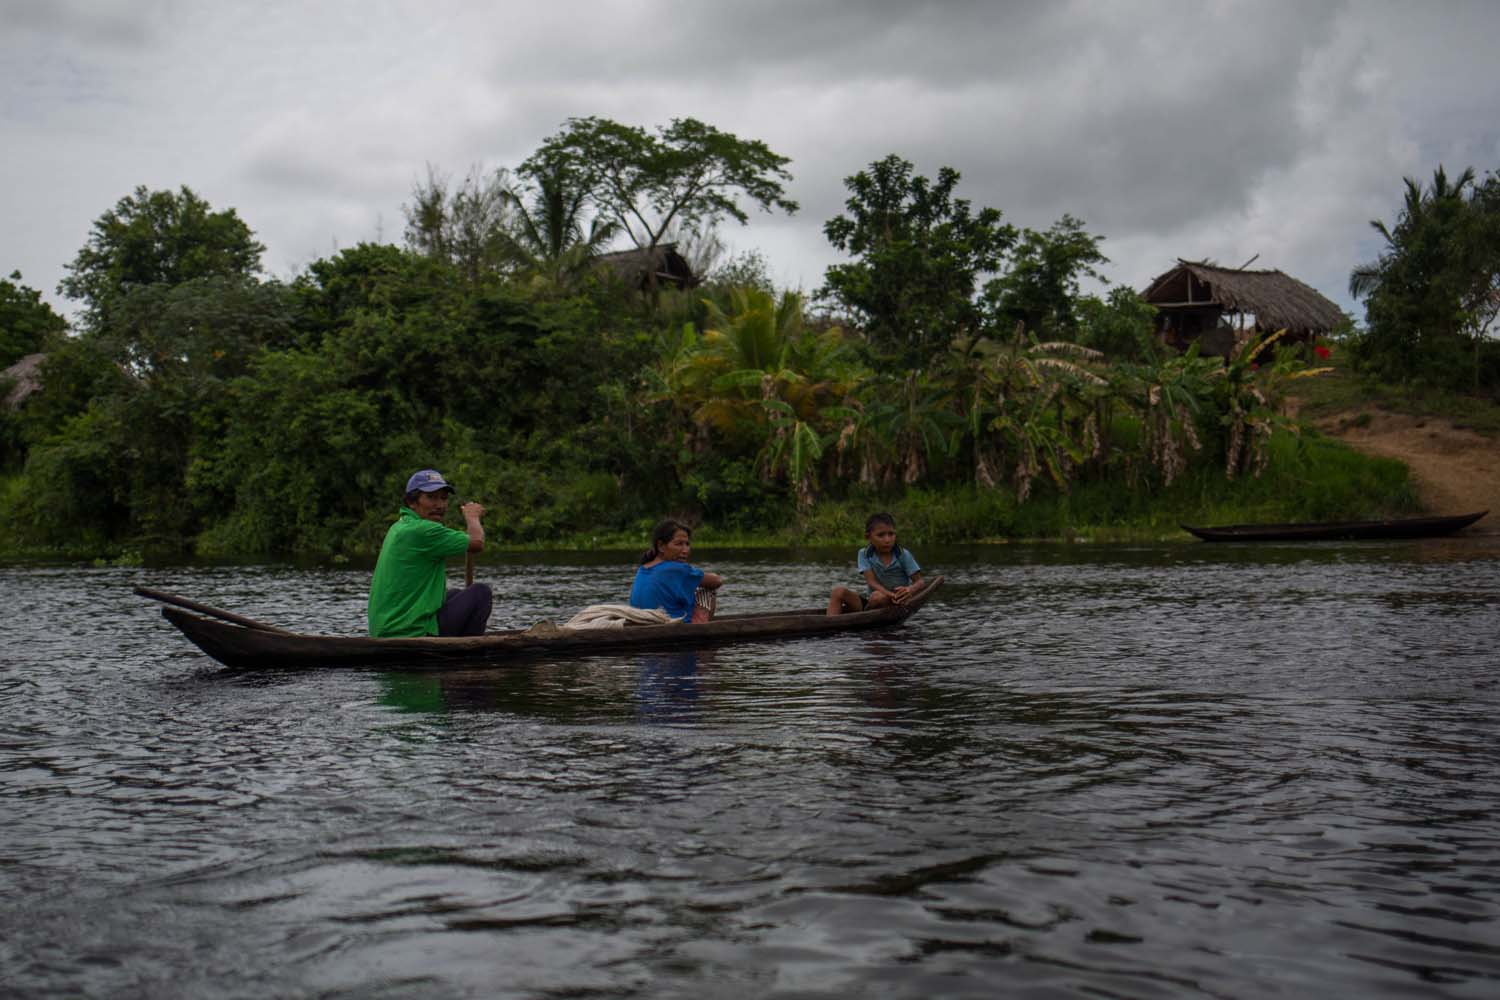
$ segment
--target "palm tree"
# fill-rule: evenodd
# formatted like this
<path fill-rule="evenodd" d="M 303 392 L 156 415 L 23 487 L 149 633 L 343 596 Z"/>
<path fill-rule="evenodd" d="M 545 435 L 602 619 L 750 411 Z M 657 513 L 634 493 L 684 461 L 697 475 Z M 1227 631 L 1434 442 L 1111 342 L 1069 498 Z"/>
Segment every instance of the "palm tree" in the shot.
<path fill-rule="evenodd" d="M 502 194 L 511 211 L 506 237 L 509 251 L 522 269 L 562 285 L 585 270 L 617 233 L 618 227 L 604 217 L 591 213 L 588 189 L 574 170 L 562 159 L 544 162 L 528 175 L 529 185 L 508 185 Z"/>
<path fill-rule="evenodd" d="M 1425 191 L 1417 181 L 1406 178 L 1403 205 L 1394 228 L 1374 219 L 1371 224 L 1386 242 L 1378 258 L 1351 271 L 1350 293 L 1366 302 L 1367 329 L 1351 347 L 1365 366 L 1390 379 L 1427 381 L 1455 387 L 1463 349 L 1472 343 L 1475 349 L 1493 315 L 1490 307 L 1500 283 L 1500 254 L 1493 212 L 1487 209 L 1493 179 L 1476 187 L 1472 168 L 1451 179 L 1440 166 Z"/>
<path fill-rule="evenodd" d="M 859 376 L 841 330 L 813 331 L 805 327 L 803 297 L 790 291 L 779 298 L 759 288 L 733 288 L 727 310 L 711 301 L 705 303 L 709 315 L 700 348 L 683 367 L 680 383 L 697 391 L 701 402 L 695 415 L 699 422 L 745 441 L 760 440 L 758 463 L 766 480 L 785 479 L 803 506 L 810 502 L 816 483 L 816 468 L 832 435 L 831 428 L 836 417 L 830 410 L 845 401 Z"/>
<path fill-rule="evenodd" d="M 1420 231 L 1427 220 L 1454 202 L 1462 200 L 1464 192 L 1475 184 L 1475 173 L 1472 167 L 1465 169 L 1455 181 L 1450 181 L 1443 166 L 1439 165 L 1434 172 L 1432 183 L 1425 192 L 1417 179 L 1403 178 L 1405 189 L 1402 207 L 1394 233 L 1381 219 L 1370 220 L 1370 225 L 1385 239 L 1386 249 L 1377 261 L 1357 266 L 1351 274 L 1349 285 L 1350 295 L 1357 299 L 1364 299 L 1378 290 L 1388 277 L 1395 258 L 1403 253 L 1406 243 Z"/>

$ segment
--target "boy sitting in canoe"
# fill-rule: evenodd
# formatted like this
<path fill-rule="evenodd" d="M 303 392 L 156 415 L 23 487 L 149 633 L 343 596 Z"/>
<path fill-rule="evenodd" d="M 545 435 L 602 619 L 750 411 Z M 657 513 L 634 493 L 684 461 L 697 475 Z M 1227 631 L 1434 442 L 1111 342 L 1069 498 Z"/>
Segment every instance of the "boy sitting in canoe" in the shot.
<path fill-rule="evenodd" d="M 839 586 L 833 588 L 827 608 L 828 615 L 869 610 L 904 603 L 922 579 L 921 569 L 910 551 L 898 545 L 894 517 L 888 513 L 881 512 L 871 515 L 866 522 L 865 535 L 868 545 L 857 552 L 857 567 L 870 589 L 869 598 L 863 598 L 850 588 Z"/>

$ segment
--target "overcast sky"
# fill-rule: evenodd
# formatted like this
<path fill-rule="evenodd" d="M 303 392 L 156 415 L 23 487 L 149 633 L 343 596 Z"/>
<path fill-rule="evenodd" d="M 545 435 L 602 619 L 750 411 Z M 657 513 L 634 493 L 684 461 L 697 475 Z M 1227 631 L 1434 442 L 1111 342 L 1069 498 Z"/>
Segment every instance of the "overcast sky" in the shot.
<path fill-rule="evenodd" d="M 314 260 L 366 240 L 401 241 L 404 203 L 428 164 L 459 177 L 474 165 L 514 167 L 571 116 L 597 115 L 651 128 L 691 116 L 790 157 L 795 217 L 752 212 L 749 226 L 728 225 L 722 236 L 732 251 L 762 250 L 777 284 L 813 291 L 838 257 L 821 229 L 844 205 L 843 178 L 894 152 L 929 177 L 946 165 L 962 173 L 958 194 L 1020 226 L 1044 228 L 1068 211 L 1105 239 L 1107 278 L 1139 288 L 1182 256 L 1285 270 L 1349 309 L 1348 271 L 1380 250 L 1369 219 L 1395 219 L 1404 175 L 1428 180 L 1436 166 L 1500 168 L 1500 2 L 1048 1 L 1044 2 L 877 0 L 624 0 L 466 3 L 455 0 L 256 0 L 0 0 L 0 276 L 17 269 L 59 309 L 72 310 L 55 289 L 96 218 L 137 187 L 190 187 L 217 209 L 234 208 L 265 245 L 267 274 L 288 279 Z"/>

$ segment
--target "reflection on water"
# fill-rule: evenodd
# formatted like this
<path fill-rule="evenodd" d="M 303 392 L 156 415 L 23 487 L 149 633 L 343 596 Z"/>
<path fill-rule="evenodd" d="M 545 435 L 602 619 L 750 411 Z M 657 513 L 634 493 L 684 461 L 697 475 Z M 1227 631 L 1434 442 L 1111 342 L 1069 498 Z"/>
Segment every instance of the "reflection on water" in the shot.
<path fill-rule="evenodd" d="M 707 685 L 707 676 L 712 670 L 713 650 L 695 650 L 643 654 L 639 657 L 638 676 L 635 694 L 635 700 L 640 720 L 650 722 L 690 722 L 694 720 L 701 689 Z"/>
<path fill-rule="evenodd" d="M 636 653 L 605 661 L 586 659 L 571 672 L 569 685 L 561 690 L 548 681 L 552 670 L 528 662 L 503 669 L 472 668 L 435 673 L 380 673 L 381 702 L 399 712 L 422 713 L 501 710 L 566 720 L 593 701 L 595 710 L 610 711 L 623 720 L 666 723 L 694 721 L 696 703 L 708 684 L 717 652 L 711 649 Z"/>
<path fill-rule="evenodd" d="M 274 567 L 136 570 L 39 567 L 0 570 L 9 623 L 0 662 L 0 970 L 14 995 L 291 996 L 715 995 L 1492 996 L 1500 976 L 1500 721 L 1494 645 L 1500 630 L 1500 550 L 1489 540 L 1296 546 L 1022 546 L 921 551 L 949 579 L 940 598 L 897 631 L 686 651 L 559 659 L 437 674 L 366 670 L 233 674 L 204 659 L 128 589 L 144 583 L 301 630 L 358 632 L 367 571 L 295 572 Z M 497 624 L 528 624 L 618 597 L 629 568 L 582 557 L 512 557 L 484 568 L 498 591 Z M 737 610 L 817 605 L 850 574 L 842 554 L 707 553 Z"/>

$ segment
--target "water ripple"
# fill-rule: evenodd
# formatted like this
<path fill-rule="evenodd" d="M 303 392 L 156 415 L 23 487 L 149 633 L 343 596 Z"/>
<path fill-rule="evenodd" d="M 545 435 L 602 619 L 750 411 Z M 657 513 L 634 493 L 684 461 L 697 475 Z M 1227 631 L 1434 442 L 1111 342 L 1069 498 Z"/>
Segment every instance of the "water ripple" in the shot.
<path fill-rule="evenodd" d="M 1447 544 L 1300 547 L 1124 546 L 921 550 L 950 580 L 939 600 L 898 631 L 700 651 L 540 660 L 508 668 L 419 675 L 359 670 L 245 674 L 218 670 L 128 590 L 143 583 L 298 629 L 355 633 L 361 627 L 368 570 L 301 572 L 275 567 L 124 569 L 31 566 L 0 570 L 0 589 L 20 630 L 0 654 L 0 791 L 5 817 L 0 849 L 0 963 L 19 994 L 206 996 L 787 995 L 1489 996 L 1500 976 L 1494 929 L 1500 916 L 1500 697 L 1491 648 L 1500 628 L 1500 551 Z M 500 595 L 496 622 L 526 624 L 620 596 L 598 583 L 628 573 L 607 556 L 509 557 L 484 569 Z M 707 555 L 739 609 L 818 604 L 848 574 L 845 553 Z"/>

